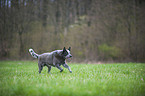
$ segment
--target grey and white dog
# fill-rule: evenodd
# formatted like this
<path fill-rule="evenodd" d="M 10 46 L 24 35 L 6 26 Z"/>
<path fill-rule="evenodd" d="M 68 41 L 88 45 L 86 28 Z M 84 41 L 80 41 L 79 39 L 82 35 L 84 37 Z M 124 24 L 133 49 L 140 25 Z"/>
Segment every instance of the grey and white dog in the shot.
<path fill-rule="evenodd" d="M 32 57 L 37 58 L 38 58 L 38 62 L 39 72 L 40 74 L 44 66 L 47 66 L 48 68 L 48 72 L 49 74 L 51 70 L 51 66 L 56 67 L 60 70 L 61 73 L 63 70 L 60 66 L 62 65 L 69 70 L 70 73 L 72 73 L 71 69 L 66 63 L 66 59 L 68 59 L 72 57 L 72 55 L 70 53 L 71 47 L 68 48 L 68 51 L 64 46 L 63 50 L 56 50 L 49 53 L 44 53 L 40 55 L 36 54 L 33 50 L 34 49 L 29 49 L 29 51 L 32 56 Z"/>

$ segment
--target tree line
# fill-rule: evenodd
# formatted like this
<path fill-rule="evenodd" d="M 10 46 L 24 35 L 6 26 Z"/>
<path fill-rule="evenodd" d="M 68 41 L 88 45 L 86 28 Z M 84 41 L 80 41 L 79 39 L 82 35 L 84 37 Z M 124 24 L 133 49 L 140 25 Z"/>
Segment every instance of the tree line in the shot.
<path fill-rule="evenodd" d="M 72 46 L 73 61 L 84 62 L 94 61 L 92 62 L 101 61 L 105 61 L 128 62 L 145 62 L 145 26 L 144 0 L 0 0 L 0 60 L 10 59 L 15 60 L 21 59 L 26 60 L 30 60 L 31 58 L 28 52 L 28 48 L 32 48 L 39 54 L 45 52 L 49 52 L 57 49 L 61 49 L 65 46 L 66 47 Z"/>

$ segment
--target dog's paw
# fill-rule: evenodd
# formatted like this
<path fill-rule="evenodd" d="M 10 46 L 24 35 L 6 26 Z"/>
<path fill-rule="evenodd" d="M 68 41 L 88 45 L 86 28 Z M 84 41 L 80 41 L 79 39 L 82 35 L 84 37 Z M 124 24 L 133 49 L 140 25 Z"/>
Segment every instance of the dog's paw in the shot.
<path fill-rule="evenodd" d="M 62 72 L 63 72 L 63 70 L 59 71 Z"/>

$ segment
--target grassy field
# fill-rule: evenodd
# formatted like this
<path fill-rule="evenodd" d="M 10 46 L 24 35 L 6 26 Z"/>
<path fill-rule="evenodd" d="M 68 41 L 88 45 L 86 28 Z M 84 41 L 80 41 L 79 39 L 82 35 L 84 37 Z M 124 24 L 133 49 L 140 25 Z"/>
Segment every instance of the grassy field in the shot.
<path fill-rule="evenodd" d="M 73 72 L 74 73 L 69 73 L 68 69 L 63 68 L 64 70 L 61 74 L 58 69 L 53 67 L 50 74 L 47 73 L 47 67 L 44 67 L 41 74 L 38 73 L 38 69 L 37 62 L 33 61 L 0 61 L 0 96 L 145 96 L 145 64 L 134 63 L 114 64 L 69 64 Z"/>

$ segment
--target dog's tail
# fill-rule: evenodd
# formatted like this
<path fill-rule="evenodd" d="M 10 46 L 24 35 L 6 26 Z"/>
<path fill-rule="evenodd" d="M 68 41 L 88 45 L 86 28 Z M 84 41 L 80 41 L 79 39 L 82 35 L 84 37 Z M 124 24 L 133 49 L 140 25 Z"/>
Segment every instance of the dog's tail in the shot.
<path fill-rule="evenodd" d="M 29 51 L 32 56 L 32 57 L 37 58 L 39 57 L 39 55 L 35 53 L 33 49 L 29 49 Z"/>

